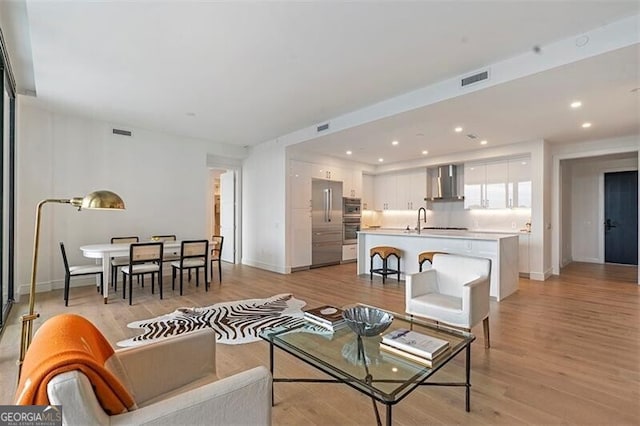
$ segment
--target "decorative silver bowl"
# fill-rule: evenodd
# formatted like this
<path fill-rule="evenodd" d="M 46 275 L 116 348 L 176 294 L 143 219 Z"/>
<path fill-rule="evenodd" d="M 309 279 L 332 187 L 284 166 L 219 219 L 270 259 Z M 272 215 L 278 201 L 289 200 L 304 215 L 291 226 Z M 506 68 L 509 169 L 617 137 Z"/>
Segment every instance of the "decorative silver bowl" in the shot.
<path fill-rule="evenodd" d="M 377 308 L 365 306 L 355 306 L 344 309 L 343 316 L 349 328 L 359 336 L 370 337 L 378 335 L 389 327 L 393 320 L 393 316 L 387 312 L 384 311 Z"/>

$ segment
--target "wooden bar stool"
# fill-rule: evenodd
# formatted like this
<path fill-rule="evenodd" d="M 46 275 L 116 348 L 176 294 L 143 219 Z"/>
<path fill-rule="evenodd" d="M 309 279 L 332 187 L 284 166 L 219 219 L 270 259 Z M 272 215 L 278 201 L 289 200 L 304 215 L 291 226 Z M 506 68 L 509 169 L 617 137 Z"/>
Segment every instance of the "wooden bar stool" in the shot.
<path fill-rule="evenodd" d="M 423 252 L 418 255 L 419 271 L 422 272 L 423 268 L 423 264 L 426 260 L 427 261 L 432 264 L 433 260 L 433 256 L 436 254 L 447 254 L 449 253 L 434 251 L 426 251 L 424 252 Z"/>
<path fill-rule="evenodd" d="M 400 259 L 402 254 L 401 250 L 394 247 L 386 246 L 378 246 L 370 248 L 370 280 L 372 280 L 374 273 L 382 275 L 382 280 L 384 285 L 386 276 L 389 275 L 397 274 L 397 280 L 400 281 Z M 388 266 L 388 258 L 391 256 L 395 256 L 397 260 L 397 269 L 390 269 Z M 373 260 L 377 254 L 382 260 L 382 268 L 373 269 Z"/>

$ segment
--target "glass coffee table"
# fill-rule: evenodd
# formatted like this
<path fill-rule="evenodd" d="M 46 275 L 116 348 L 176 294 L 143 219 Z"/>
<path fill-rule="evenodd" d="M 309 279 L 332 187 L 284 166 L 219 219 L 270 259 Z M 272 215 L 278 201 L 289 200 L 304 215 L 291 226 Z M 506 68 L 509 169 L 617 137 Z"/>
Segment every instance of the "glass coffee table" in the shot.
<path fill-rule="evenodd" d="M 470 411 L 470 358 L 471 343 L 476 339 L 473 334 L 442 326 L 422 322 L 404 315 L 391 312 L 395 318 L 385 333 L 401 328 L 410 328 L 418 332 L 449 341 L 449 348 L 445 354 L 439 356 L 431 368 L 403 356 L 390 353 L 380 348 L 381 337 L 363 337 L 359 343 L 359 337 L 347 327 L 338 330 L 332 333 L 303 320 L 299 323 L 267 329 L 259 336 L 270 343 L 270 369 L 274 383 L 287 382 L 343 383 L 371 397 L 377 422 L 380 426 L 381 422 L 376 400 L 386 406 L 386 425 L 392 425 L 392 407 L 418 387 L 423 385 L 440 386 L 456 386 L 465 387 L 465 410 Z M 274 348 L 278 348 L 328 375 L 333 379 L 292 378 L 274 377 Z M 465 380 L 460 382 L 436 382 L 427 380 L 462 351 L 465 351 Z"/>

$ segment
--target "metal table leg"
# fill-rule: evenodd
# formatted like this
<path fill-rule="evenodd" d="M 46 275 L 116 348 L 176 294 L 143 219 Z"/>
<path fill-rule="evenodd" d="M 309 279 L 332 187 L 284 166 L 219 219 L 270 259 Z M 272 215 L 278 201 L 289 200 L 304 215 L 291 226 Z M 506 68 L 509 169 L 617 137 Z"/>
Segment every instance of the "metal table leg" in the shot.
<path fill-rule="evenodd" d="M 466 353 L 465 368 L 466 372 L 465 391 L 466 391 L 465 398 L 465 404 L 466 412 L 470 412 L 470 373 L 471 351 L 471 344 L 468 344 L 466 348 Z"/>

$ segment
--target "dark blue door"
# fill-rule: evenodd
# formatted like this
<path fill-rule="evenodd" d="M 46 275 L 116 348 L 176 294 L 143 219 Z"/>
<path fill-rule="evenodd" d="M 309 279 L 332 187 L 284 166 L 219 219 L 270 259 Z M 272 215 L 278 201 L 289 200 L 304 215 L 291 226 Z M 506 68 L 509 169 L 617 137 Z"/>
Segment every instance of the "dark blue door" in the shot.
<path fill-rule="evenodd" d="M 605 173 L 605 221 L 604 225 L 605 239 L 605 262 L 612 263 L 638 265 L 638 171 L 629 171 L 627 172 L 619 172 Z"/>

